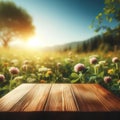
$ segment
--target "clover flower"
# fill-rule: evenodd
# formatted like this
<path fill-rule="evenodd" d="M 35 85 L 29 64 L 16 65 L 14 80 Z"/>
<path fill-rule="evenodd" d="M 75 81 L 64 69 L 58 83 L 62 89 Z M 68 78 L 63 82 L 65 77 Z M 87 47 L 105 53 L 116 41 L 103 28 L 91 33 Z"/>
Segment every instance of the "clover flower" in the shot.
<path fill-rule="evenodd" d="M 19 77 L 15 77 L 14 80 L 18 82 L 23 80 L 24 77 L 22 76 L 17 76 Z"/>
<path fill-rule="evenodd" d="M 95 67 L 96 68 L 98 69 L 100 66 L 100 64 L 96 64 Z"/>
<path fill-rule="evenodd" d="M 39 68 L 38 71 L 41 72 L 47 72 L 47 71 L 52 69 L 42 66 L 44 67 Z"/>
<path fill-rule="evenodd" d="M 117 83 L 120 84 L 120 80 L 118 80 Z"/>
<path fill-rule="evenodd" d="M 111 82 L 111 80 L 112 80 L 110 76 L 105 76 L 104 78 L 104 82 L 107 83 Z"/>
<path fill-rule="evenodd" d="M 20 72 L 18 68 L 16 67 L 11 67 L 9 70 L 10 73 L 14 75 L 19 73 Z"/>
<path fill-rule="evenodd" d="M 83 71 L 85 68 L 84 64 L 79 63 L 74 66 L 74 71 L 76 72 Z"/>
<path fill-rule="evenodd" d="M 96 57 L 92 57 L 91 59 L 90 57 L 90 64 L 96 64 L 97 62 L 97 58 Z"/>
<path fill-rule="evenodd" d="M 27 80 L 28 83 L 32 83 L 36 81 L 36 79 L 31 77 L 28 77 Z"/>
<path fill-rule="evenodd" d="M 46 74 L 48 75 L 52 75 L 54 73 L 50 70 L 48 70 Z"/>
<path fill-rule="evenodd" d="M 99 61 L 100 66 L 101 65 L 105 65 L 106 63 L 106 61 Z"/>
<path fill-rule="evenodd" d="M 118 71 L 119 68 L 119 62 L 118 64 L 119 60 L 118 57 L 114 57 L 113 59 L 112 57 L 112 62 L 115 63 L 115 66 Z"/>
<path fill-rule="evenodd" d="M 31 69 L 30 65 L 26 64 L 24 64 L 23 66 L 22 64 L 22 69 L 23 71 L 27 71 Z"/>
<path fill-rule="evenodd" d="M 62 65 L 59 61 L 57 64 L 57 67 L 60 67 Z"/>
<path fill-rule="evenodd" d="M 119 61 L 118 57 L 114 57 L 113 59 L 112 57 L 112 62 L 115 63 L 119 62 Z"/>
<path fill-rule="evenodd" d="M 29 60 L 25 60 L 24 59 L 23 64 L 29 64 L 31 62 Z"/>
<path fill-rule="evenodd" d="M 108 74 L 113 75 L 114 74 L 114 70 L 113 69 L 109 69 L 108 72 Z"/>
<path fill-rule="evenodd" d="M 0 74 L 0 82 L 3 82 L 5 80 L 5 76 L 2 74 Z"/>

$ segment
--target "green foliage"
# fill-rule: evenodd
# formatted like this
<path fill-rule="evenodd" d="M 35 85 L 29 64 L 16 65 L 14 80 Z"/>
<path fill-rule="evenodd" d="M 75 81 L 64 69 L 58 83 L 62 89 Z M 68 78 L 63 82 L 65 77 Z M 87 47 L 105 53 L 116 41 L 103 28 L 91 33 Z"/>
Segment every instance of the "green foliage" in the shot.
<path fill-rule="evenodd" d="M 31 36 L 32 34 L 33 36 L 34 30 L 34 26 L 32 24 L 32 19 L 30 15 L 22 8 L 17 6 L 12 2 L 8 1 L 9 2 L 0 1 L 0 40 L 3 46 L 7 47 L 10 41 L 14 40 L 17 36 L 18 39 L 18 37 L 23 39 L 24 40 Z"/>
<path fill-rule="evenodd" d="M 72 73 L 70 77 L 73 79 L 75 79 L 79 77 L 77 73 Z"/>
<path fill-rule="evenodd" d="M 91 23 L 92 29 L 94 25 L 95 29 L 95 31 L 98 32 L 102 29 L 103 29 L 107 30 L 111 28 L 108 26 L 106 26 L 102 23 L 106 21 L 109 22 L 117 21 L 117 23 L 118 23 L 116 27 L 118 27 L 119 26 L 120 28 L 120 0 L 104 0 L 105 7 L 104 5 L 103 11 L 102 11 L 99 13 L 98 14 L 96 17 L 95 21 Z"/>
<path fill-rule="evenodd" d="M 7 51 L 1 51 L 0 54 L 0 74 L 4 75 L 5 76 L 5 80 L 4 81 L 0 81 L 0 96 L 6 95 L 5 94 L 18 86 L 23 83 L 95 83 L 99 84 L 103 86 L 114 93 L 119 96 L 120 94 L 119 92 L 120 88 L 120 61 L 116 63 L 112 62 L 112 58 L 113 58 L 115 54 L 116 56 L 120 57 L 120 52 L 104 54 L 100 52 L 98 56 L 94 53 L 85 53 L 77 54 L 73 52 L 73 53 L 53 53 L 55 54 L 40 52 L 35 52 L 31 53 L 23 51 L 17 51 L 14 53 L 15 50 Z M 74 70 L 74 66 L 78 63 L 81 63 L 85 65 L 85 69 L 76 73 Z M 17 74 L 11 74 L 9 71 L 11 67 L 16 67 L 21 71 Z M 93 57 L 96 57 L 98 61 L 96 64 L 90 64 L 89 59 Z M 104 83 L 104 78 L 105 76 L 110 76 L 113 80 L 108 83 Z M 20 54 L 16 55 L 16 52 Z"/>

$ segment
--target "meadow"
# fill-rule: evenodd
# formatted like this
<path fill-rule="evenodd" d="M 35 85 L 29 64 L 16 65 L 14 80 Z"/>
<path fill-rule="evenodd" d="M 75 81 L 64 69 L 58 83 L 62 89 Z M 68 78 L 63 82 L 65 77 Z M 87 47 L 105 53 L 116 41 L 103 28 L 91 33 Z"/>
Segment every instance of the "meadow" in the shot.
<path fill-rule="evenodd" d="M 120 51 L 114 52 L 110 52 L 104 53 L 100 51 L 83 53 L 77 53 L 70 51 L 64 52 L 46 51 L 46 52 L 41 50 L 37 51 L 11 49 L 7 49 L 5 50 L 1 48 L 0 51 L 0 97 L 1 97 L 10 91 L 18 86 L 23 83 L 41 83 L 39 84 L 46 83 L 81 83 L 97 83 L 101 85 L 113 93 L 118 96 L 120 96 Z"/>

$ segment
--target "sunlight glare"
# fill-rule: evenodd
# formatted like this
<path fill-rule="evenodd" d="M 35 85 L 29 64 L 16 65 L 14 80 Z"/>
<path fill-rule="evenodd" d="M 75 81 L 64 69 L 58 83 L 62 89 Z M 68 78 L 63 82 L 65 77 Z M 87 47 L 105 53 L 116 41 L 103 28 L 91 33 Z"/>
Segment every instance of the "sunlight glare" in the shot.
<path fill-rule="evenodd" d="M 31 48 L 39 48 L 41 46 L 41 42 L 40 42 L 39 38 L 35 37 L 31 38 L 30 38 L 27 43 L 27 46 Z"/>

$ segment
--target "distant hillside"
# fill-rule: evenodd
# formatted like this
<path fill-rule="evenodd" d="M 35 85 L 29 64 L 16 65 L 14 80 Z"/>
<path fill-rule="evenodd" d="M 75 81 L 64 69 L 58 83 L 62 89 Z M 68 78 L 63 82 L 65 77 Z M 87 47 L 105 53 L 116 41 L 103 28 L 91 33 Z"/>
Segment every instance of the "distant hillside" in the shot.
<path fill-rule="evenodd" d="M 116 29 L 111 30 L 108 32 L 103 33 L 105 34 L 95 36 L 89 39 L 82 41 L 74 42 L 62 45 L 59 45 L 51 48 L 54 50 L 61 51 L 67 51 L 72 50 L 76 52 L 87 52 L 91 51 L 100 50 L 107 52 L 108 51 L 113 51 L 120 50 L 120 28 L 116 28 Z"/>

